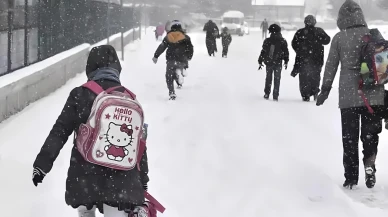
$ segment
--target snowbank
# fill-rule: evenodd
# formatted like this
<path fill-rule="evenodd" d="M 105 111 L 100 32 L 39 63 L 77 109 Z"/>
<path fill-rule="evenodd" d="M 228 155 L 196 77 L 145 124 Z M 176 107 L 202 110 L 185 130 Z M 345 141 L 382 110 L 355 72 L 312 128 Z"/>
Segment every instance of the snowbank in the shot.
<path fill-rule="evenodd" d="M 52 57 L 4 76 L 0 77 L 0 122 L 22 110 L 31 103 L 41 98 L 46 96 L 65 84 L 69 79 L 84 71 L 88 55 L 92 47 L 102 45 L 107 43 L 107 39 L 106 39 L 93 45 L 87 44 L 83 44 L 67 51 L 58 54 Z M 135 31 L 131 30 L 124 33 L 124 44 L 127 45 L 131 42 L 140 38 L 140 28 L 136 28 Z M 118 51 L 122 51 L 121 40 L 121 33 L 117 33 L 109 38 L 109 43 Z"/>

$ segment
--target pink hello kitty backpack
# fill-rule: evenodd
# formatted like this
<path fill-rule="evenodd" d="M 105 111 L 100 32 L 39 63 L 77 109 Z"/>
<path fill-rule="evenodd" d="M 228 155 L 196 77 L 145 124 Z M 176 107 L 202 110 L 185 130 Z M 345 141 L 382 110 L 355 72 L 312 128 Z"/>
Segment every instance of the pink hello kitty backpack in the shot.
<path fill-rule="evenodd" d="M 142 129 L 144 122 L 144 113 L 141 105 L 137 102 L 135 94 L 121 86 L 110 88 L 105 90 L 94 81 L 90 81 L 82 86 L 94 92 L 97 96 L 93 104 L 90 115 L 86 123 L 80 125 L 76 139 L 76 147 L 87 162 L 114 169 L 127 171 L 133 169 L 137 166 L 140 170 L 139 163 L 145 149 L 146 142 L 142 139 Z M 120 88 L 126 89 L 124 93 L 115 91 Z"/>

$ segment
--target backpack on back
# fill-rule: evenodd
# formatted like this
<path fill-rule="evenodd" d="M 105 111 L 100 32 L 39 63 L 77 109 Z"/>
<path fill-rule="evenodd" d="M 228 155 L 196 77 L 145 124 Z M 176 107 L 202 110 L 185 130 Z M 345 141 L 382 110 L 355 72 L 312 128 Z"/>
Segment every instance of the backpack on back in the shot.
<path fill-rule="evenodd" d="M 358 91 L 362 98 L 370 113 L 373 113 L 373 110 L 367 100 L 363 92 L 363 88 L 371 88 L 382 85 L 388 83 L 388 41 L 386 41 L 377 29 L 371 29 L 369 34 L 365 35 L 362 39 L 364 43 L 362 47 L 361 54 L 361 69 L 360 74 L 359 89 Z"/>
<path fill-rule="evenodd" d="M 362 64 L 361 69 L 361 76 L 362 82 L 365 87 L 378 85 L 382 85 L 388 83 L 388 41 L 384 40 L 384 39 L 381 35 L 377 29 L 372 29 L 369 34 L 363 37 L 364 44 L 362 48 L 361 55 Z"/>
<path fill-rule="evenodd" d="M 127 171 L 131 170 L 138 166 L 145 149 L 145 142 L 142 138 L 144 119 L 144 113 L 141 105 L 137 102 L 136 97 L 132 92 L 121 86 L 111 88 L 104 90 L 95 81 L 90 81 L 82 86 L 94 92 L 97 96 L 93 104 L 90 115 L 86 123 L 80 125 L 76 139 L 76 144 L 77 148 L 86 161 L 98 165 L 114 169 Z M 120 88 L 126 89 L 124 93 L 115 91 Z"/>
<path fill-rule="evenodd" d="M 266 51 L 265 49 L 264 61 L 265 65 L 273 65 L 275 61 L 276 62 L 280 60 L 281 60 L 282 56 L 281 43 L 280 41 L 274 40 L 269 39 L 270 43 L 270 47 L 269 45 Z"/>

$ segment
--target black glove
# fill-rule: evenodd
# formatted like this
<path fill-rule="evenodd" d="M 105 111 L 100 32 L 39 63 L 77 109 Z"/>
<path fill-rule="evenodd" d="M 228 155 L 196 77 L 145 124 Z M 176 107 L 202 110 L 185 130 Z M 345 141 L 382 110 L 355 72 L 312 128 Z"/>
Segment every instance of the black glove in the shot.
<path fill-rule="evenodd" d="M 146 192 L 148 189 L 148 184 L 146 183 L 147 184 L 143 184 L 143 188 Z"/>
<path fill-rule="evenodd" d="M 294 69 L 293 70 L 291 73 L 291 76 L 294 77 L 296 77 L 298 75 L 298 71 Z"/>
<path fill-rule="evenodd" d="M 43 180 L 46 175 L 46 173 L 44 171 L 37 167 L 35 167 L 33 171 L 33 175 L 32 179 L 35 186 L 39 185 L 38 184 L 38 183 L 42 183 Z"/>
<path fill-rule="evenodd" d="M 329 95 L 331 88 L 322 88 L 322 90 L 318 96 L 317 99 L 316 105 L 319 106 L 323 104 L 324 104 L 324 103 L 327 99 Z"/>
<path fill-rule="evenodd" d="M 261 70 L 263 66 L 262 64 L 259 64 L 259 66 L 258 70 Z"/>

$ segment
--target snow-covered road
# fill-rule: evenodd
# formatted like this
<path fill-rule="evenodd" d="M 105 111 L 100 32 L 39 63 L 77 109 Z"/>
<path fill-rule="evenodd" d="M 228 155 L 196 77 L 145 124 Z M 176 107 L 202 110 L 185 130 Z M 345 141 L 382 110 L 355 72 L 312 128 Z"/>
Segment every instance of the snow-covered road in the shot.
<path fill-rule="evenodd" d="M 149 125 L 148 149 L 150 172 L 149 190 L 168 208 L 163 216 L 174 217 L 241 216 L 262 217 L 318 217 L 337 216 L 345 217 L 386 216 L 388 212 L 388 147 L 388 131 L 382 133 L 377 164 L 377 183 L 375 189 L 367 190 L 363 183 L 363 172 L 360 176 L 360 189 L 350 194 L 342 190 L 343 175 L 340 113 L 337 107 L 338 96 L 335 90 L 323 107 L 316 107 L 314 103 L 303 103 L 299 94 L 298 79 L 290 76 L 294 59 L 294 53 L 291 48 L 292 33 L 283 33 L 289 43 L 291 58 L 289 69 L 282 73 L 279 102 L 265 101 L 263 97 L 265 70 L 258 71 L 257 59 L 262 44 L 261 33 L 253 33 L 248 36 L 233 38 L 228 60 L 221 58 L 219 52 L 217 57 L 208 57 L 203 33 L 190 33 L 195 49 L 195 54 L 182 90 L 177 90 L 177 101 L 168 101 L 168 93 L 165 81 L 164 55 L 156 66 L 150 61 L 158 44 L 151 33 L 135 46 L 127 47 L 122 78 L 123 83 L 136 93 L 146 112 L 146 121 Z M 70 139 L 57 160 L 52 171 L 38 188 L 34 187 L 31 180 L 33 161 L 61 110 L 71 89 L 85 82 L 86 76 L 82 74 L 71 80 L 66 85 L 49 96 L 29 106 L 22 112 L 0 124 L 1 141 L 0 146 L 0 216 L 27 217 L 61 217 L 76 216 L 76 212 L 64 203 L 65 182 L 72 144 Z"/>

